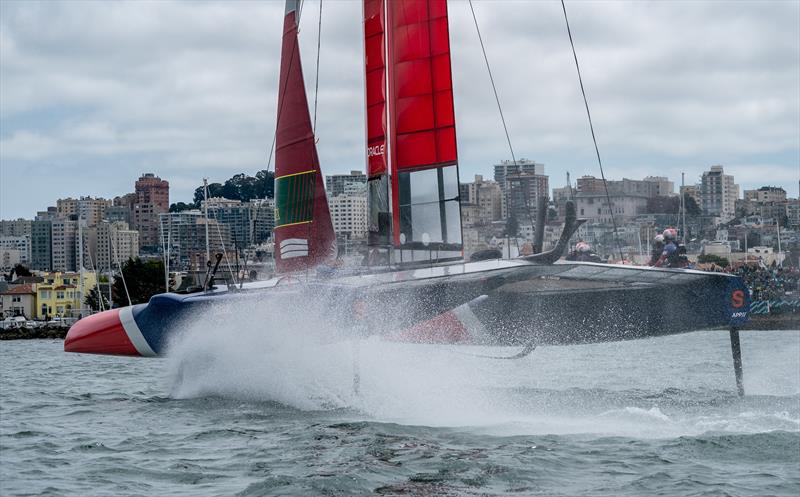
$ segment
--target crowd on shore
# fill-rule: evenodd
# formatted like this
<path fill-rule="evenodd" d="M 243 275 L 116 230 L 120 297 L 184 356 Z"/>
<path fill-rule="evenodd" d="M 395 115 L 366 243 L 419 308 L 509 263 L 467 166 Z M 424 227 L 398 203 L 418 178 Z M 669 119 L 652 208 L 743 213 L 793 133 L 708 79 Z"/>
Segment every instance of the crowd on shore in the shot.
<path fill-rule="evenodd" d="M 729 267 L 727 271 L 742 277 L 750 290 L 753 300 L 795 299 L 800 297 L 800 269 L 787 267 L 752 265 L 741 265 L 735 268 Z"/>

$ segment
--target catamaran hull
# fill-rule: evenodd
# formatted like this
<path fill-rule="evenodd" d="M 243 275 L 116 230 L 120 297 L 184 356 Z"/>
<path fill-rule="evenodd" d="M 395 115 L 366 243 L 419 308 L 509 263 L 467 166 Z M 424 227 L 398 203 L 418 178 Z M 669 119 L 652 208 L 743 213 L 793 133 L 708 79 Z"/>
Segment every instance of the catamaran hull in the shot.
<path fill-rule="evenodd" d="M 216 313 L 241 313 L 269 302 L 275 310 L 299 308 L 310 314 L 316 312 L 337 329 L 380 335 L 389 339 L 416 342 L 515 345 L 520 344 L 563 345 L 637 339 L 722 327 L 738 327 L 746 322 L 750 298 L 741 278 L 718 274 L 585 263 L 558 264 L 545 266 L 495 261 L 294 284 L 259 290 L 182 295 L 164 294 L 154 296 L 149 303 L 104 312 L 79 320 L 70 330 L 65 341 L 65 351 L 134 356 L 163 356 L 171 340 L 193 323 Z"/>

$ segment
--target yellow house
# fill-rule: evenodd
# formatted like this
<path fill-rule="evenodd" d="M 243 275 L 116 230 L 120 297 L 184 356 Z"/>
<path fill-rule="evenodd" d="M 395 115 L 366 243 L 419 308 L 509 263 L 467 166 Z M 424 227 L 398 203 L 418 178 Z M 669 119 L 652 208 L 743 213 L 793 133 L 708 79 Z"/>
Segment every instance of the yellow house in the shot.
<path fill-rule="evenodd" d="M 46 319 L 56 317 L 78 317 L 81 308 L 80 295 L 80 274 L 76 272 L 54 272 L 50 273 L 39 273 L 44 278 L 44 282 L 36 284 L 36 306 L 35 315 L 36 319 Z M 96 275 L 92 272 L 85 272 L 83 276 L 84 292 L 84 297 L 97 283 Z"/>

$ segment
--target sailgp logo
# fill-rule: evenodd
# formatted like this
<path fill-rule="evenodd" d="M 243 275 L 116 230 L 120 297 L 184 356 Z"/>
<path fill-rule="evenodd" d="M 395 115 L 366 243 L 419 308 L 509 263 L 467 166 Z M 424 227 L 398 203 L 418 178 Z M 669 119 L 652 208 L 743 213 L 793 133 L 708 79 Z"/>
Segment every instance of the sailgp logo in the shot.
<path fill-rule="evenodd" d="M 367 147 L 368 157 L 379 156 L 383 156 L 385 152 L 385 144 L 381 144 L 383 145 L 379 145 L 371 146 Z"/>
<path fill-rule="evenodd" d="M 742 307 L 745 302 L 745 296 L 743 290 L 735 290 L 731 295 L 731 303 L 732 307 L 737 309 Z"/>

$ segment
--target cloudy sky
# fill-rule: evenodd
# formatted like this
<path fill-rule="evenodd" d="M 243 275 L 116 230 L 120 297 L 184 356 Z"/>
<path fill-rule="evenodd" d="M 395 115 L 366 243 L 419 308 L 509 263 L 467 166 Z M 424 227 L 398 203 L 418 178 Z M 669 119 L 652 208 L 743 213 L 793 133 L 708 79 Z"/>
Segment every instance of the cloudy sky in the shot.
<path fill-rule="evenodd" d="M 84 195 L 111 197 L 131 191 L 140 172 L 154 172 L 171 183 L 171 201 L 188 201 L 204 176 L 219 182 L 241 171 L 250 174 L 265 168 L 274 130 L 283 1 L 232 1 L 40 2 L 1 0 L 0 5 L 0 218 L 30 217 L 60 197 Z M 608 178 L 666 175 L 679 183 L 682 170 L 691 184 L 712 164 L 723 164 L 743 188 L 778 184 L 797 197 L 800 177 L 800 1 L 574 1 L 566 3 Z M 544 162 L 553 187 L 565 184 L 565 173 L 599 175 L 559 1 L 477 1 L 475 7 L 517 156 Z M 337 173 L 364 168 L 364 133 L 361 1 L 324 0 L 317 133 L 323 172 Z M 480 173 L 490 177 L 492 163 L 510 158 L 467 1 L 449 1 L 458 138 L 462 181 Z M 309 97 L 313 100 L 319 2 L 307 0 L 301 21 L 301 46 Z"/>

